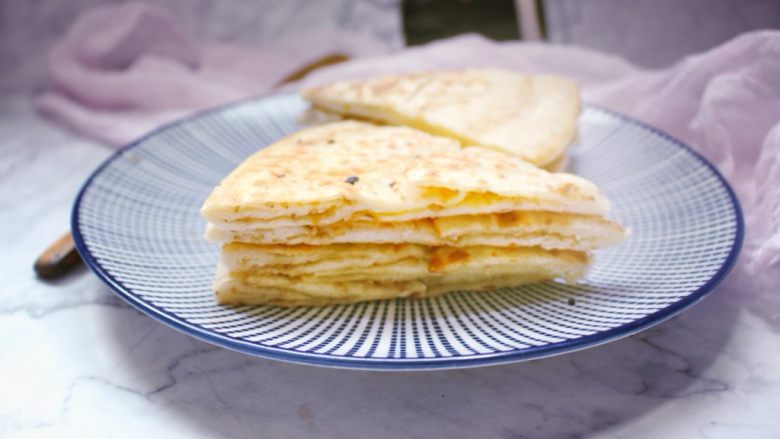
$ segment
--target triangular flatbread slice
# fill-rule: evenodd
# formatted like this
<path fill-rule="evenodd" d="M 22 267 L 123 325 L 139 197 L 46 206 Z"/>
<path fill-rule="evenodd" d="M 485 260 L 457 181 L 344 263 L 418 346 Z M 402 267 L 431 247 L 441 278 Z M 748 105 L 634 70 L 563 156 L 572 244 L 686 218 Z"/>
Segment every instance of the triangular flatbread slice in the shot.
<path fill-rule="evenodd" d="M 601 216 L 606 213 L 609 203 L 591 182 L 575 175 L 550 173 L 521 160 L 484 148 L 463 148 L 452 139 L 430 135 L 407 127 L 376 126 L 368 123 L 345 121 L 301 130 L 256 153 L 244 161 L 215 188 L 204 204 L 201 212 L 215 227 L 234 230 L 268 229 L 306 225 L 324 225 L 347 221 L 399 222 L 425 218 L 521 211 L 540 211 Z"/>
<path fill-rule="evenodd" d="M 433 134 L 455 139 L 465 146 L 475 145 L 490 148 L 519 157 L 535 165 L 553 170 L 562 165 L 565 149 L 576 138 L 576 121 L 581 107 L 577 85 L 571 80 L 554 76 L 532 76 L 496 69 L 431 72 L 393 75 L 362 81 L 342 81 L 303 90 L 302 94 L 312 105 L 314 111 L 333 116 L 360 119 L 377 123 L 408 126 Z"/>
<path fill-rule="evenodd" d="M 353 120 L 303 129 L 250 156 L 215 188 L 202 207 L 202 214 L 209 222 L 208 237 L 224 244 L 215 289 L 220 303 L 267 304 L 282 306 L 320 305 L 402 297 L 427 297 L 463 288 L 486 289 L 556 279 L 574 281 L 584 275 L 589 262 L 588 251 L 621 242 L 625 231 L 605 216 L 609 204 L 592 183 L 574 175 L 549 173 L 522 160 L 487 148 L 463 147 L 453 139 L 434 136 L 408 127 L 378 126 Z"/>

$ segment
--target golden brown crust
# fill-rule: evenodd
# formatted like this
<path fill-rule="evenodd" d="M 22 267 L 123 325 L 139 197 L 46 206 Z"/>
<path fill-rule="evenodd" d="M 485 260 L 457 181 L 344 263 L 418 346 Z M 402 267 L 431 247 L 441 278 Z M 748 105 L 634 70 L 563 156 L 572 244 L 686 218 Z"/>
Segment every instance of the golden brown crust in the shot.
<path fill-rule="evenodd" d="M 433 216 L 430 205 L 456 209 L 463 200 L 469 207 L 459 213 L 474 213 L 473 208 L 488 208 L 486 203 L 515 202 L 503 210 L 529 209 L 598 214 L 606 212 L 608 203 L 592 183 L 570 174 L 552 174 L 523 161 L 483 148 L 462 148 L 454 140 L 430 135 L 405 127 L 379 127 L 370 124 L 346 121 L 305 129 L 283 139 L 251 156 L 216 187 L 203 205 L 202 214 L 218 227 L 223 223 L 260 219 L 267 223 L 269 219 L 297 217 L 290 223 L 305 224 L 335 222 L 361 212 L 391 216 L 406 212 L 420 218 Z M 448 193 L 458 195 L 441 199 L 441 194 Z"/>

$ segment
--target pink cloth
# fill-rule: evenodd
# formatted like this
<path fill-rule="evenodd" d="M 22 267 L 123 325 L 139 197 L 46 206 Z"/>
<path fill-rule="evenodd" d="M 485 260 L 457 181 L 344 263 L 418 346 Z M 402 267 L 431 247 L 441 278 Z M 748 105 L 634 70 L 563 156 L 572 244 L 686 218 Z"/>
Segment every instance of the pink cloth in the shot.
<path fill-rule="evenodd" d="M 360 59 L 316 71 L 292 88 L 346 78 L 359 78 L 384 73 L 426 69 L 494 66 L 532 73 L 554 73 L 568 76 L 580 82 L 585 100 L 636 117 L 688 143 L 714 163 L 731 182 L 743 205 L 748 230 L 739 265 L 726 284 L 736 300 L 751 295 L 744 303 L 780 330 L 780 169 L 780 32 L 763 31 L 743 35 L 707 52 L 686 59 L 662 71 L 641 70 L 616 57 L 580 48 L 516 42 L 497 43 L 469 34 L 393 54 Z M 310 41 L 279 43 L 284 51 L 268 48 L 255 51 L 213 46 L 200 47 L 180 29 L 170 16 L 155 8 L 132 5 L 116 8 L 104 8 L 83 17 L 51 54 L 52 89 L 41 97 L 38 103 L 39 110 L 87 135 L 114 144 L 124 143 L 161 123 L 199 109 L 267 91 L 283 76 L 307 59 L 335 48 L 357 53 L 370 53 L 376 46 L 357 47 L 355 42 L 337 38 L 328 47 Z"/>
<path fill-rule="evenodd" d="M 115 146 L 123 145 L 162 124 L 199 110 L 265 92 L 289 74 L 326 55 L 338 53 L 353 57 L 387 52 L 389 48 L 365 35 L 342 32 L 327 35 L 303 34 L 292 40 L 279 40 L 261 43 L 252 50 L 216 44 L 200 45 L 182 29 L 173 16 L 163 9 L 144 3 L 129 3 L 118 6 L 109 5 L 92 9 L 79 18 L 60 42 L 49 53 L 50 87 L 36 102 L 37 110 L 45 116 L 72 128 L 84 135 Z"/>

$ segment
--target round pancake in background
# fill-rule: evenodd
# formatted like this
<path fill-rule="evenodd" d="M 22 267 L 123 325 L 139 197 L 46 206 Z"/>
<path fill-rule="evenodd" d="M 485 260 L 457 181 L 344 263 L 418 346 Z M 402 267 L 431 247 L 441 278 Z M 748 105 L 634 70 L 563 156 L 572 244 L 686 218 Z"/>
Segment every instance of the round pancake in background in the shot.
<path fill-rule="evenodd" d="M 569 170 L 596 183 L 612 203 L 610 216 L 632 231 L 623 244 L 597 253 L 594 265 L 582 283 L 573 286 L 554 282 L 488 292 L 458 292 L 425 300 L 394 300 L 319 308 L 234 307 L 216 305 L 211 288 L 220 247 L 203 239 L 205 223 L 197 211 L 214 186 L 250 154 L 298 128 L 298 117 L 307 105 L 296 95 L 280 93 L 212 110 L 165 126 L 114 154 L 87 180 L 73 207 L 72 228 L 79 252 L 93 271 L 117 294 L 148 315 L 201 340 L 254 355 L 307 364 L 352 368 L 411 369 L 468 367 L 511 362 L 559 354 L 621 338 L 654 325 L 682 311 L 700 300 L 725 277 L 735 260 L 741 244 L 743 224 L 739 206 L 730 188 L 711 165 L 684 145 L 662 133 L 615 114 L 586 106 L 580 119 L 580 144 L 572 150 Z"/>

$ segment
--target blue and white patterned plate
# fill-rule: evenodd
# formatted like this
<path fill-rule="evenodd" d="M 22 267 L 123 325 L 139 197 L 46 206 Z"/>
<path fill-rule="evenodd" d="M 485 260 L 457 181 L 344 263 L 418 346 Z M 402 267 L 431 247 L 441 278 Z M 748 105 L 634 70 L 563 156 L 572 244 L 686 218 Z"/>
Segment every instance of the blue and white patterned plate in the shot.
<path fill-rule="evenodd" d="M 738 202 L 728 185 L 710 164 L 684 145 L 662 133 L 618 115 L 588 106 L 580 121 L 580 144 L 572 149 L 572 171 L 595 182 L 613 203 L 612 217 L 632 230 L 624 245 L 600 252 L 587 278 L 578 286 L 550 283 L 502 289 L 491 293 L 458 292 L 425 301 L 397 300 L 320 308 L 228 307 L 217 306 L 210 290 L 219 248 L 203 239 L 205 224 L 197 210 L 214 186 L 248 155 L 299 128 L 296 121 L 305 106 L 297 95 L 279 94 L 243 102 L 203 113 L 161 128 L 116 153 L 88 179 L 75 202 L 71 225 L 79 252 L 90 267 L 121 297 L 147 314 L 179 330 L 210 343 L 254 355 L 309 364 L 354 368 L 409 369 L 465 367 L 519 361 L 572 351 L 630 335 L 665 320 L 697 302 L 723 279 L 734 263 L 742 241 L 743 223 Z"/>

